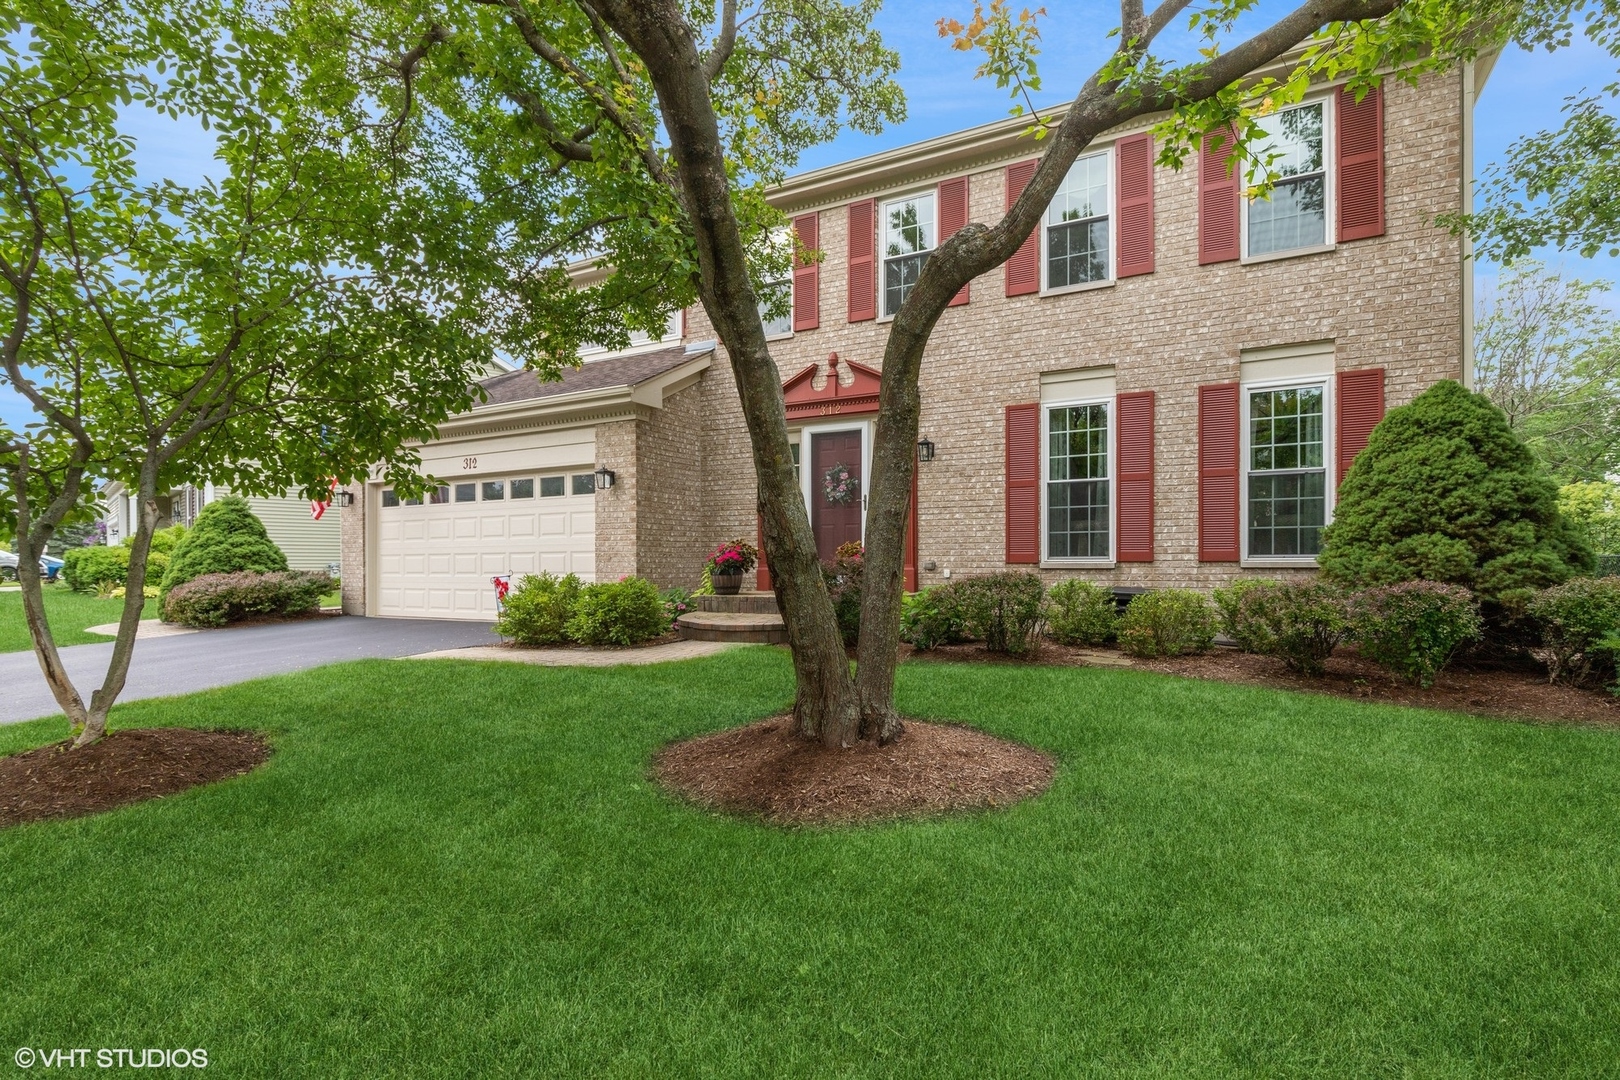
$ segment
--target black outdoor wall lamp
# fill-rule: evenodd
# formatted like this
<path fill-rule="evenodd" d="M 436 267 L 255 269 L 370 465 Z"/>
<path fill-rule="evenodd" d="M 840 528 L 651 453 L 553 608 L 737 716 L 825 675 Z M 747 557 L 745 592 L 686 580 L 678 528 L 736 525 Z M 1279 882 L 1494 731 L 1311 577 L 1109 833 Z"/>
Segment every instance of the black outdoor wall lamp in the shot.
<path fill-rule="evenodd" d="M 597 469 L 594 474 L 596 489 L 599 491 L 611 489 L 616 481 L 616 474 L 604 466 Z"/>
<path fill-rule="evenodd" d="M 349 491 L 337 491 L 332 494 L 332 504 L 341 508 L 353 506 L 355 500 L 354 493 Z"/>
<path fill-rule="evenodd" d="M 922 438 L 917 444 L 918 450 L 918 458 L 920 462 L 930 462 L 934 460 L 936 448 L 935 444 L 926 438 Z"/>

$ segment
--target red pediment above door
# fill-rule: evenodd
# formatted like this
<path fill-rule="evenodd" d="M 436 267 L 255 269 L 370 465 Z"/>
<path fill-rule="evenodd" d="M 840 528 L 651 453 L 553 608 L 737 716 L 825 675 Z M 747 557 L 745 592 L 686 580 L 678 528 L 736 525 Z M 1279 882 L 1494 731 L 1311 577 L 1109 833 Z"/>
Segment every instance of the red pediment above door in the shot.
<path fill-rule="evenodd" d="M 879 410 L 880 373 L 868 367 L 839 357 L 833 352 L 825 363 L 811 364 L 785 382 L 783 388 L 788 422 L 829 416 L 871 413 Z"/>

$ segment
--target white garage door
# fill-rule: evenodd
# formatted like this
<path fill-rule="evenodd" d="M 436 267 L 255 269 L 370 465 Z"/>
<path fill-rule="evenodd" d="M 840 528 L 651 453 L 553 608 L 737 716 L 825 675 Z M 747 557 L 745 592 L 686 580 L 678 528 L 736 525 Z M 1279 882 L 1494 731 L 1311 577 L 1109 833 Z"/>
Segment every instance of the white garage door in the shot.
<path fill-rule="evenodd" d="M 521 575 L 545 571 L 560 575 L 574 572 L 587 582 L 594 579 L 594 475 L 584 471 L 483 477 L 437 488 L 426 500 L 400 500 L 390 488 L 382 490 L 378 510 L 378 615 L 493 620 L 496 616 L 493 576 L 511 574 L 514 585 Z"/>

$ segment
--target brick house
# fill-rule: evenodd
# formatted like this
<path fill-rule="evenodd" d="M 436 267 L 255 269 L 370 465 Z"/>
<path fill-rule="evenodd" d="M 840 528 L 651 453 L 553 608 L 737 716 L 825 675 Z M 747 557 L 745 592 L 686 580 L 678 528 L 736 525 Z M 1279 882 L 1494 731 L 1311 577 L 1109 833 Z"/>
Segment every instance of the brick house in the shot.
<path fill-rule="evenodd" d="M 1250 201 L 1214 152 L 1178 171 L 1157 167 L 1148 121 L 1106 133 L 1077 161 L 1037 231 L 1007 264 L 973 281 L 939 319 L 922 368 L 922 440 L 906 565 L 908 588 L 1015 566 L 1122 587 L 1215 586 L 1247 573 L 1276 577 L 1309 573 L 1339 480 L 1379 417 L 1440 379 L 1471 379 L 1471 268 L 1464 243 L 1433 224 L 1436 215 L 1468 205 L 1473 103 L 1487 67 L 1483 62 L 1408 83 L 1394 79 L 1361 101 L 1329 84 L 1266 121 L 1280 170 L 1272 198 Z M 355 613 L 492 618 L 491 575 L 550 569 L 604 580 L 635 572 L 664 585 L 697 583 L 705 553 L 720 540 L 757 533 L 750 451 L 729 366 L 700 307 L 674 316 L 666 337 L 615 355 L 592 356 L 556 384 L 519 371 L 484 382 L 491 401 L 450 422 L 423 452 L 425 469 L 444 483 L 423 505 L 408 505 L 377 483 L 351 488 L 356 503 L 344 516 L 344 608 Z M 1036 146 L 1015 118 L 792 177 L 771 195 L 822 261 L 793 271 L 790 315 L 769 325 L 807 503 L 823 554 L 859 535 L 886 324 L 932 248 L 969 220 L 994 222 L 1032 174 Z"/>

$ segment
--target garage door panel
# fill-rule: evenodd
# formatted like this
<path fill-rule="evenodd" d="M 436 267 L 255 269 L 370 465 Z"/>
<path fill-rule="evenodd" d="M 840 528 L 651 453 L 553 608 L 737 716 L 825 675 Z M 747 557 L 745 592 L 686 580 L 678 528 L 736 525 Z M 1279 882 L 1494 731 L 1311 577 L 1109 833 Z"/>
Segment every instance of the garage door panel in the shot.
<path fill-rule="evenodd" d="M 509 537 L 515 540 L 522 538 L 530 538 L 537 535 L 536 514 L 524 514 L 522 515 L 512 515 L 508 520 L 507 526 Z"/>
<path fill-rule="evenodd" d="M 476 517 L 461 517 L 454 520 L 453 535 L 456 540 L 470 540 L 478 538 L 478 521 Z"/>
<path fill-rule="evenodd" d="M 451 538 L 451 520 L 446 518 L 428 522 L 428 540 L 447 540 Z"/>

